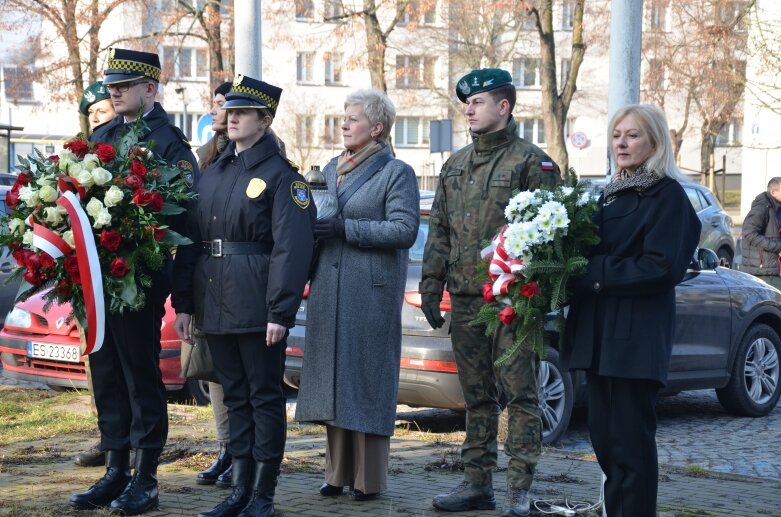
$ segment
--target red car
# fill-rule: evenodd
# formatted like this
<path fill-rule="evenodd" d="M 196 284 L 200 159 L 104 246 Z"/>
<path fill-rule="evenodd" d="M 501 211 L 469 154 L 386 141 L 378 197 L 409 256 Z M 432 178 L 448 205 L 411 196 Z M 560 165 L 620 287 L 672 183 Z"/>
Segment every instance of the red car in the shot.
<path fill-rule="evenodd" d="M 16 304 L 6 317 L 4 326 L 0 334 L 0 357 L 5 376 L 46 384 L 54 388 L 87 388 L 87 383 L 84 363 L 80 355 L 80 337 L 74 320 L 67 322 L 71 310 L 69 305 L 52 305 L 47 312 L 43 312 L 44 302 L 41 293 Z M 207 383 L 180 377 L 180 341 L 174 329 L 175 314 L 168 299 L 166 303 L 166 311 L 162 322 L 160 363 L 164 384 L 168 390 L 203 405 L 209 403 Z"/>

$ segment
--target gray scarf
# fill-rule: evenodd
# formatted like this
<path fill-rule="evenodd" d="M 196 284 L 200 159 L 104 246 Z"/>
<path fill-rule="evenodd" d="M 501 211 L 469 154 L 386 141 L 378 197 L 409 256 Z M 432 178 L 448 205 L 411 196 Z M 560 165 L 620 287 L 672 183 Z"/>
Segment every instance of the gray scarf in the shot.
<path fill-rule="evenodd" d="M 650 188 L 661 181 L 662 177 L 651 170 L 647 169 L 646 164 L 644 162 L 633 174 L 625 169 L 618 172 L 615 178 L 604 188 L 604 192 L 605 205 L 613 201 L 618 193 L 627 190 L 634 190 L 638 192 L 642 192 Z"/>

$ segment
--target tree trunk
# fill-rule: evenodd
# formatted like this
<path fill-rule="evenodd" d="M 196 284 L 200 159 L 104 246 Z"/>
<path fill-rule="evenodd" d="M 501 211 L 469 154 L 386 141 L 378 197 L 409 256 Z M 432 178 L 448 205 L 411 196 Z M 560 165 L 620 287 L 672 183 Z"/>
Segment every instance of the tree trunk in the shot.
<path fill-rule="evenodd" d="M 368 63 L 372 87 L 387 93 L 387 84 L 385 76 L 385 59 L 386 41 L 382 30 L 380 26 L 372 0 L 364 0 L 364 11 L 362 15 L 366 30 L 367 43 Z"/>
<path fill-rule="evenodd" d="M 205 33 L 209 49 L 210 61 L 210 84 L 212 88 L 229 79 L 225 74 L 222 50 L 221 25 L 222 20 L 220 10 L 221 0 L 209 0 L 204 7 L 202 18 L 202 23 Z"/>

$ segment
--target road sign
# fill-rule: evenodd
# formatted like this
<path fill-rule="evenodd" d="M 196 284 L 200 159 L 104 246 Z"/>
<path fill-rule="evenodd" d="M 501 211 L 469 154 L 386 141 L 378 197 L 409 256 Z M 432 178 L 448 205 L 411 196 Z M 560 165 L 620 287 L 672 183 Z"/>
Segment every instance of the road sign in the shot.
<path fill-rule="evenodd" d="M 197 131 L 196 135 L 198 140 L 197 144 L 201 145 L 205 144 L 213 135 L 212 126 L 212 117 L 211 113 L 207 113 L 199 117 L 197 125 Z"/>
<path fill-rule="evenodd" d="M 573 146 L 579 149 L 582 149 L 588 146 L 589 141 L 585 133 L 581 131 L 577 131 L 570 135 L 569 139 Z"/>

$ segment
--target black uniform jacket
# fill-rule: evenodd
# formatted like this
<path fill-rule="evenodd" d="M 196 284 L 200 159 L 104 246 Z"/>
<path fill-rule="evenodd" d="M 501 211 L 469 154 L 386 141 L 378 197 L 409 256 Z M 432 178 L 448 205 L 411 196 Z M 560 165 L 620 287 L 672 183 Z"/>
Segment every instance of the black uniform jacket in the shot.
<path fill-rule="evenodd" d="M 147 128 L 141 139 L 153 152 L 156 156 L 181 169 L 183 174 L 190 184 L 197 183 L 199 172 L 196 160 L 186 137 L 180 129 L 170 123 L 167 113 L 159 103 L 155 102 L 154 107 L 144 118 Z M 121 115 L 95 129 L 90 138 L 90 142 L 95 142 L 116 144 L 131 124 L 124 124 L 124 116 Z"/>
<path fill-rule="evenodd" d="M 293 327 L 307 279 L 314 243 L 313 228 L 316 212 L 305 180 L 280 153 L 275 139 L 267 134 L 253 146 L 236 156 L 234 143 L 230 143 L 217 160 L 206 169 L 198 185 L 198 197 L 190 214 L 189 236 L 196 244 L 178 249 L 176 258 L 172 302 L 177 313 L 195 313 L 195 325 L 205 333 L 224 334 L 264 332 L 268 321 L 288 327 Z M 268 252 L 214 257 L 199 250 L 201 242 L 219 239 L 234 242 L 258 242 L 267 244 Z"/>
<path fill-rule="evenodd" d="M 586 275 L 573 283 L 575 295 L 568 314 L 562 360 L 570 369 L 588 369 L 602 376 L 654 380 L 666 385 L 671 355 L 675 321 L 675 286 L 682 280 L 691 261 L 699 239 L 701 224 L 680 184 L 673 179 L 665 178 L 644 192 L 620 191 L 612 202 L 602 205 L 596 217 L 601 241 L 590 257 Z"/>

